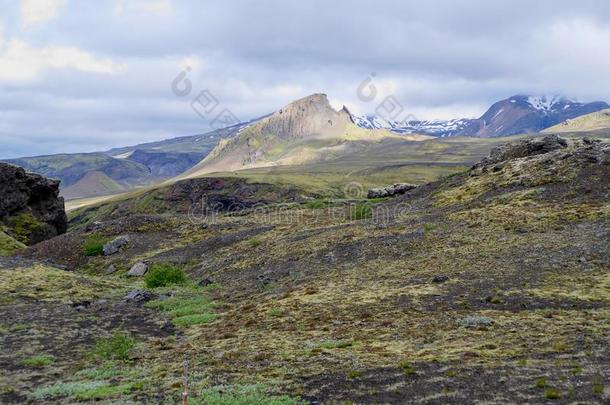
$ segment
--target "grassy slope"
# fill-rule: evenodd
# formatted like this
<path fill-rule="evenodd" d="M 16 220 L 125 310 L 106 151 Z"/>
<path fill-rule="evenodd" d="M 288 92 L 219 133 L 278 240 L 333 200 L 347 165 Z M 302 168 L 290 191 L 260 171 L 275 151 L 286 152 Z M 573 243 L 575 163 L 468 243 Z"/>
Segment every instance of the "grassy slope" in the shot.
<path fill-rule="evenodd" d="M 607 109 L 578 117 L 564 122 L 544 130 L 543 133 L 568 133 L 575 132 L 604 131 L 608 132 L 610 129 L 610 109 Z"/>
<path fill-rule="evenodd" d="M 25 245 L 11 237 L 5 233 L 0 229 L 0 256 L 7 256 L 13 254 L 13 253 L 26 247 Z"/>
<path fill-rule="evenodd" d="M 77 274 L 90 273 L 83 282 L 96 296 L 112 295 L 110 287 L 96 287 L 101 282 L 141 288 L 141 281 L 123 278 L 130 265 L 139 260 L 168 261 L 183 267 L 191 280 L 213 279 L 213 288 L 170 287 L 157 291 L 203 307 L 169 307 L 170 317 L 212 308 L 214 314 L 198 325 L 182 326 L 178 337 L 141 338 L 132 360 L 118 366 L 117 377 L 101 377 L 105 364 L 51 351 L 54 346 L 37 335 L 22 333 L 10 347 L 30 347 L 28 338 L 41 340 L 35 351 L 8 351 L 4 361 L 13 366 L 22 358 L 48 352 L 58 356 L 59 367 L 17 373 L 0 381 L 25 396 L 45 385 L 102 382 L 117 387 L 142 381 L 126 390 L 104 391 L 102 398 L 118 401 L 141 400 L 161 397 L 174 404 L 180 396 L 184 357 L 188 359 L 191 393 L 205 404 L 211 391 L 233 393 L 253 384 L 263 384 L 265 393 L 278 391 L 314 401 L 369 403 L 404 402 L 404 398 L 422 402 L 541 403 L 558 396 L 566 402 L 604 403 L 608 401 L 608 320 L 610 316 L 610 250 L 602 236 L 609 231 L 610 213 L 603 197 L 608 187 L 607 169 L 590 161 L 573 163 L 574 156 L 549 164 L 543 155 L 524 164 L 519 160 L 498 170 L 452 176 L 402 198 L 381 203 L 374 212 L 398 214 L 381 221 L 348 221 L 343 204 L 314 210 L 305 205 L 276 215 L 260 211 L 237 217 L 222 217 L 205 228 L 184 218 L 125 216 L 121 221 L 101 225 L 97 231 L 110 237 L 127 232 L 133 237 L 128 248 L 115 256 L 91 258 Z M 29 276 L 7 285 L 3 293 L 14 301 L 21 294 L 64 300 L 66 295 L 45 277 L 34 287 Z M 74 312 L 64 310 L 30 321 L 29 328 L 51 334 L 55 325 L 68 336 L 77 329 Z M 94 317 L 95 333 L 107 334 L 111 311 L 90 309 L 80 313 L 80 318 Z M 62 248 L 76 253 L 83 234 L 78 231 L 60 240 Z M 72 346 L 85 352 L 93 347 L 93 341 L 70 341 Z M 120 270 L 112 276 L 103 275 L 110 262 Z M 432 282 L 435 275 L 448 277 L 445 282 Z M 467 326 L 476 321 L 490 321 L 487 325 Z M 13 301 L 5 308 L 30 304 Z M 61 403 L 66 397 L 53 397 L 49 402 Z M 151 307 L 167 306 L 161 300 Z"/>

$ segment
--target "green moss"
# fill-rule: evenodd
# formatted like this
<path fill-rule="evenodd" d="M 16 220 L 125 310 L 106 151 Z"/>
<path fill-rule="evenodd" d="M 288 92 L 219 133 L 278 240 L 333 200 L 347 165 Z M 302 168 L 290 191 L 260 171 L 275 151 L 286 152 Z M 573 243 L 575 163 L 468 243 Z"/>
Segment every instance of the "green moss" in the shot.
<path fill-rule="evenodd" d="M 213 312 L 213 304 L 206 296 L 186 297 L 178 295 L 164 300 L 160 300 L 152 301 L 146 304 L 147 307 L 159 309 L 168 312 L 173 319 L 174 323 L 179 326 L 188 326 L 208 323 L 215 319 L 215 315 Z"/>
<path fill-rule="evenodd" d="M 8 235 L 4 232 L 0 230 L 0 256 L 8 256 L 26 247 L 26 245 L 20 242 Z"/>
<path fill-rule="evenodd" d="M 66 383 L 62 382 L 36 389 L 32 395 L 35 399 L 40 400 L 59 397 L 65 397 L 95 389 L 99 387 L 106 386 L 107 382 L 97 381 L 92 381 L 90 382 L 72 382 Z"/>
<path fill-rule="evenodd" d="M 540 377 L 542 378 L 537 379 L 535 385 L 538 388 L 545 388 L 547 385 L 547 379 L 544 377 Z"/>
<path fill-rule="evenodd" d="M 17 216 L 11 219 L 12 227 L 12 233 L 15 239 L 20 242 L 26 244 L 29 242 L 31 234 L 36 232 L 42 229 L 43 224 L 35 218 L 33 216 L 31 213 L 22 213 Z"/>
<path fill-rule="evenodd" d="M 23 360 L 21 363 L 22 364 L 29 367 L 40 368 L 53 364 L 55 361 L 55 357 L 50 355 L 46 355 L 36 355 Z"/>
<path fill-rule="evenodd" d="M 203 390 L 195 397 L 189 400 L 189 404 L 200 405 L 292 405 L 305 404 L 301 400 L 284 395 L 275 395 L 270 393 L 268 389 L 261 385 L 224 385 L 210 388 Z"/>
<path fill-rule="evenodd" d="M 81 400 L 91 400 L 102 399 L 115 396 L 122 394 L 126 394 L 130 392 L 133 388 L 132 384 L 126 383 L 128 384 L 112 385 L 104 385 L 85 390 L 80 391 L 75 393 L 76 399 Z"/>
<path fill-rule="evenodd" d="M 174 265 L 163 263 L 153 265 L 144 278 L 147 288 L 154 288 L 167 286 L 173 284 L 181 284 L 186 281 L 186 277 L 182 269 Z"/>

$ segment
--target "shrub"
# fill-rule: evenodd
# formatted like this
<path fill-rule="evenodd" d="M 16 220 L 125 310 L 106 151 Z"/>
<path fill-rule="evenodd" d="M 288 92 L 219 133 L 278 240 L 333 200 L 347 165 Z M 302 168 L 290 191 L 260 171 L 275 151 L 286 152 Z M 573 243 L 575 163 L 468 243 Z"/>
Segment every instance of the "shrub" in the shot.
<path fill-rule="evenodd" d="M 148 288 L 154 288 L 166 286 L 172 284 L 182 284 L 186 279 L 184 272 L 179 268 L 170 264 L 154 264 L 145 276 L 144 280 Z"/>
<path fill-rule="evenodd" d="M 124 361 L 129 358 L 129 354 L 135 345 L 135 340 L 127 333 L 117 331 L 110 337 L 106 338 L 102 338 L 97 341 L 93 350 L 94 355 L 105 360 L 117 360 Z"/>
<path fill-rule="evenodd" d="M 22 364 L 29 367 L 34 367 L 38 368 L 50 365 L 54 363 L 55 362 L 55 358 L 53 356 L 49 355 L 36 355 L 31 357 L 30 357 L 22 361 Z"/>
<path fill-rule="evenodd" d="M 359 220 L 371 218 L 373 213 L 372 209 L 370 204 L 366 202 L 362 202 L 350 207 L 348 214 L 348 220 Z"/>
<path fill-rule="evenodd" d="M 102 236 L 98 234 L 92 234 L 87 237 L 83 248 L 85 256 L 99 256 L 103 254 L 103 246 L 108 240 Z"/>

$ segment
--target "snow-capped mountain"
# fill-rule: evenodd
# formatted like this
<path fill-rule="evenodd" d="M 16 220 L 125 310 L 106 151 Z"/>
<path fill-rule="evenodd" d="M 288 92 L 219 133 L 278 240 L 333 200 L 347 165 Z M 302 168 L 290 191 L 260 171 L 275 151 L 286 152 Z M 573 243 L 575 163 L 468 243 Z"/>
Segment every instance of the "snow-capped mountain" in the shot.
<path fill-rule="evenodd" d="M 537 132 L 562 122 L 576 117 L 605 109 L 610 107 L 607 103 L 599 101 L 588 103 L 583 103 L 559 95 L 547 96 L 517 95 L 507 99 L 496 102 L 479 119 L 426 120 L 392 121 L 374 115 L 358 116 L 353 116 L 354 122 L 361 127 L 371 129 L 385 128 L 397 133 L 405 134 L 418 133 L 442 137 L 454 136 L 494 137 Z"/>
<path fill-rule="evenodd" d="M 420 120 L 396 121 L 389 120 L 373 115 L 368 115 L 360 116 L 352 115 L 354 122 L 360 127 L 368 129 L 379 129 L 384 128 L 396 133 L 405 134 L 410 134 L 415 133 L 443 137 L 453 135 L 465 128 L 472 120 L 468 119 L 436 120 Z"/>

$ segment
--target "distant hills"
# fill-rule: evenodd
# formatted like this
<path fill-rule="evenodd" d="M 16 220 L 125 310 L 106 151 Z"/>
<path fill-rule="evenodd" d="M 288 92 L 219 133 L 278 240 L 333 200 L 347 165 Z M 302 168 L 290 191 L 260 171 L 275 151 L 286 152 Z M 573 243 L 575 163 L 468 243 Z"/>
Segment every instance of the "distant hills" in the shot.
<path fill-rule="evenodd" d="M 562 96 L 538 96 L 517 95 L 494 103 L 480 118 L 472 119 L 464 118 L 460 119 L 423 121 L 411 120 L 402 122 L 387 120 L 374 115 L 356 116 L 354 121 L 361 127 L 371 129 L 378 129 L 385 128 L 397 133 L 417 133 L 443 137 L 452 136 L 493 137 L 532 133 L 536 133 L 570 119 L 605 109 L 610 107 L 606 102 L 599 101 L 588 103 L 581 103 Z"/>
<path fill-rule="evenodd" d="M 214 148 L 220 139 L 232 136 L 249 123 L 246 122 L 204 134 L 174 138 L 167 140 L 114 149 L 105 152 L 49 155 L 6 160 L 6 162 L 22 167 L 29 171 L 53 178 L 61 180 L 61 195 L 68 199 L 73 199 L 113 194 L 142 186 L 150 185 L 177 176 L 198 163 Z"/>
<path fill-rule="evenodd" d="M 91 153 L 62 154 L 11 159 L 6 161 L 47 177 L 61 179 L 61 194 L 68 199 L 74 199 L 114 194 L 138 187 L 150 185 L 178 176 L 191 177 L 217 171 L 229 171 L 247 168 L 314 163 L 364 151 L 377 141 L 398 137 L 405 141 L 425 140 L 431 137 L 450 137 L 457 136 L 490 138 L 547 131 L 566 132 L 610 128 L 608 110 L 610 106 L 602 101 L 583 103 L 560 96 L 535 96 L 517 95 L 494 103 L 480 118 L 472 119 L 390 121 L 374 115 L 360 116 L 350 113 L 346 108 L 336 111 L 330 106 L 326 95 L 319 93 L 300 99 L 273 113 L 253 120 L 203 134 L 182 137 Z"/>

